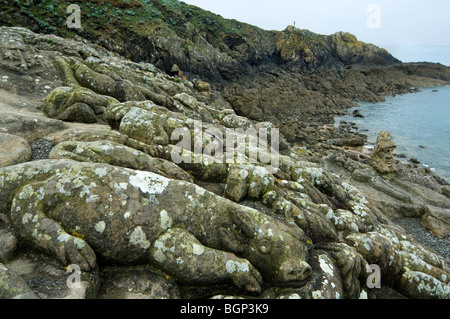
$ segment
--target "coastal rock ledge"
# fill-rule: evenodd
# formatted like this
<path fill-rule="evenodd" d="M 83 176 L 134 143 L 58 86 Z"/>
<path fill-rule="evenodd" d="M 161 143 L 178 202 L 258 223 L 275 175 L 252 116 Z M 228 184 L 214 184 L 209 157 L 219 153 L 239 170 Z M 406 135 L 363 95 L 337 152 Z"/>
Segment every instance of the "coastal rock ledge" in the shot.
<path fill-rule="evenodd" d="M 122 299 L 235 297 L 326 299 L 355 298 L 450 298 L 450 274 L 448 245 L 440 252 L 401 227 L 396 221 L 403 218 L 423 219 L 423 224 L 443 240 L 448 239 L 450 201 L 448 183 L 431 172 L 398 161 L 391 155 L 395 145 L 389 133 L 382 132 L 375 153 L 364 149 L 364 137 L 348 130 L 335 129 L 322 123 L 295 127 L 303 142 L 283 129 L 279 137 L 273 135 L 278 125 L 263 117 L 259 121 L 238 113 L 213 85 L 167 74 L 151 63 L 136 63 L 81 38 L 69 39 L 37 33 L 18 27 L 0 27 L 0 138 L 0 152 L 6 144 L 12 158 L 1 162 L 0 173 L 0 298 L 117 298 Z M 211 140 L 229 149 L 234 144 L 225 133 L 232 130 L 238 138 L 244 134 L 235 128 L 271 131 L 267 144 L 279 138 L 279 154 L 266 145 L 255 145 L 244 138 L 238 161 L 226 161 L 225 154 L 210 152 L 199 159 L 193 148 L 179 146 L 181 135 L 203 150 L 211 149 Z M 240 46 L 241 41 L 229 38 L 230 45 Z M 40 158 L 32 158 L 32 154 L 41 153 Z M 36 152 L 43 145 L 47 149 Z"/>

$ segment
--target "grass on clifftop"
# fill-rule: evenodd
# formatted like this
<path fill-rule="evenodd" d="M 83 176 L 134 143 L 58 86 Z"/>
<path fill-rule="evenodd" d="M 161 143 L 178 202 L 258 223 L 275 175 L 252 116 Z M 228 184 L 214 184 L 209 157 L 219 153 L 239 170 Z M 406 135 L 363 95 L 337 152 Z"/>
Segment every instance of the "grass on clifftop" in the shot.
<path fill-rule="evenodd" d="M 120 38 L 135 33 L 141 36 L 150 35 L 154 29 L 159 28 L 172 30 L 182 37 L 186 34 L 188 21 L 200 32 L 209 34 L 208 40 L 212 42 L 219 41 L 224 34 L 235 34 L 239 35 L 254 27 L 234 20 L 225 19 L 218 15 L 191 5 L 175 0 L 114 0 L 110 1 L 102 0 L 79 1 L 41 0 L 0 0 L 2 11 L 0 15 L 0 23 L 11 27 L 12 15 L 19 13 L 26 18 L 26 25 L 35 32 L 50 33 L 65 37 L 75 35 L 76 31 L 67 28 L 66 22 L 69 15 L 66 11 L 69 4 L 79 4 L 81 11 L 81 21 L 84 32 L 95 37 L 107 37 Z"/>
<path fill-rule="evenodd" d="M 254 26 L 231 19 L 226 19 L 221 16 L 177 0 L 92 0 L 86 1 L 58 0 L 0 0 L 0 25 L 11 26 L 24 26 L 38 33 L 54 34 L 63 37 L 71 37 L 79 35 L 114 51 L 117 45 L 134 43 L 138 44 L 147 39 L 171 38 L 186 43 L 180 47 L 186 51 L 196 40 L 200 34 L 212 47 L 233 57 L 242 57 L 252 59 L 252 56 L 261 56 L 273 54 L 272 42 L 284 62 L 304 60 L 312 65 L 319 65 L 324 60 L 329 60 L 328 53 L 336 55 L 331 59 L 346 61 L 347 65 L 353 61 L 359 61 L 367 50 L 373 49 L 350 34 L 341 32 L 331 35 L 322 35 L 290 26 L 282 31 L 267 31 Z M 69 16 L 72 12 L 67 13 L 67 7 L 72 4 L 79 4 L 81 11 L 81 20 L 82 30 L 69 29 L 66 24 Z M 201 54 L 206 46 L 201 46 L 197 48 Z M 387 58 L 388 53 L 382 52 Z M 172 37 L 175 33 L 179 37 Z"/>

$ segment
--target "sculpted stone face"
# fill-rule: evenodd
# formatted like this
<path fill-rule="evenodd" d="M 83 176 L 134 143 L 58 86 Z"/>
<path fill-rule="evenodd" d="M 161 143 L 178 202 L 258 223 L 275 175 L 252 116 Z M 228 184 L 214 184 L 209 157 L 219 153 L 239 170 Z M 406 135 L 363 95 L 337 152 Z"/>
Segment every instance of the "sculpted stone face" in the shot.
<path fill-rule="evenodd" d="M 383 131 L 379 133 L 376 145 L 373 152 L 371 159 L 371 166 L 381 174 L 393 173 L 397 171 L 394 161 L 393 152 L 396 147 L 396 145 L 391 134 L 387 131 Z"/>
<path fill-rule="evenodd" d="M 306 262 L 308 259 L 308 250 L 306 245 L 307 239 L 303 231 L 294 225 L 287 225 L 262 214 L 255 210 L 248 210 L 247 208 L 245 216 L 239 218 L 247 220 L 246 224 L 251 227 L 251 230 L 239 222 L 238 223 L 249 239 L 249 243 L 244 254 L 245 258 L 251 261 L 258 268 L 265 279 L 278 286 L 287 286 L 291 287 L 303 285 L 310 277 L 312 272 L 310 265 Z"/>

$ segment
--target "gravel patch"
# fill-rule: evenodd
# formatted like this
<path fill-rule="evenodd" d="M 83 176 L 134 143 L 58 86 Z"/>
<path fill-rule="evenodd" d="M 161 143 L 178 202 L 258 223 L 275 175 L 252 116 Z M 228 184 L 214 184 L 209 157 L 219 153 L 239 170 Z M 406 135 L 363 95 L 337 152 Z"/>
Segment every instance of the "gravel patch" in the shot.
<path fill-rule="evenodd" d="M 32 161 L 37 160 L 48 159 L 50 151 L 52 150 L 53 146 L 52 142 L 46 140 L 38 139 L 29 143 L 32 151 Z"/>
<path fill-rule="evenodd" d="M 432 249 L 445 258 L 450 260 L 450 237 L 440 238 L 433 235 L 420 224 L 421 219 L 415 218 L 402 218 L 392 221 L 396 224 L 402 227 L 406 232 L 417 240 L 421 244 Z"/>

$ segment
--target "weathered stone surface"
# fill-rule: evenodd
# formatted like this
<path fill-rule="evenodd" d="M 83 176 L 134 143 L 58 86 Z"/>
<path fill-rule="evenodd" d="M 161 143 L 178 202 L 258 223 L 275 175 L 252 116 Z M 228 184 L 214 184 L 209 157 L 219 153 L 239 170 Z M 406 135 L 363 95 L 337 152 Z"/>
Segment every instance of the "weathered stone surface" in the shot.
<path fill-rule="evenodd" d="M 15 135 L 7 134 L 0 133 L 0 167 L 18 164 L 24 162 L 31 160 L 31 149 L 29 144 L 25 139 Z"/>
<path fill-rule="evenodd" d="M 8 134 L 19 136 L 29 141 L 33 141 L 37 139 L 42 138 L 50 134 L 54 134 L 59 131 L 66 129 L 65 123 L 62 121 L 54 119 L 50 119 L 40 114 L 36 114 L 29 112 L 13 112 L 5 111 L 0 118 L 0 127 Z"/>
<path fill-rule="evenodd" d="M 177 285 L 174 279 L 169 276 L 155 270 L 147 266 L 131 266 L 129 267 L 107 267 L 102 272 L 102 280 L 104 283 L 99 292 L 98 298 L 103 299 L 180 299 L 180 294 Z"/>
<path fill-rule="evenodd" d="M 65 267 L 56 260 L 49 257 L 38 252 L 32 252 L 28 253 L 20 253 L 6 264 L 11 276 L 16 276 L 26 282 L 26 286 L 33 295 L 28 294 L 25 298 L 56 299 L 90 299 L 96 297 L 100 282 L 99 277 L 98 269 L 94 269 L 88 272 L 82 271 L 77 265 L 73 264 Z M 0 293 L 4 290 L 0 288 Z"/>
<path fill-rule="evenodd" d="M 14 272 L 10 271 L 7 267 L 0 263 L 0 299 L 38 299 L 38 296 L 30 289 L 25 280 Z"/>
<path fill-rule="evenodd" d="M 299 289 L 282 290 L 278 293 L 277 298 L 282 299 L 339 299 L 344 298 L 344 291 L 341 277 L 339 273 L 339 269 L 327 252 L 318 250 L 318 251 L 313 253 L 311 257 L 311 263 L 313 268 L 311 280 L 306 285 Z"/>
<path fill-rule="evenodd" d="M 248 170 L 244 169 L 246 167 L 234 166 L 229 170 L 227 184 L 225 192 L 226 197 L 238 203 L 243 200 L 246 195 L 248 191 L 249 175 Z"/>
<path fill-rule="evenodd" d="M 11 259 L 11 258 L 14 254 L 18 246 L 18 241 L 16 237 L 5 227 L 5 228 L 1 227 L 0 230 L 0 263 L 5 263 Z"/>
<path fill-rule="evenodd" d="M 449 281 L 448 272 L 448 267 L 444 259 L 432 252 L 427 250 L 420 246 L 396 228 L 384 226 L 377 227 L 377 232 L 367 233 L 366 235 L 358 234 L 354 234 L 347 236 L 346 241 L 360 253 L 369 264 L 377 264 L 381 269 L 381 277 L 388 281 L 395 280 L 401 276 L 400 285 L 397 289 L 402 293 L 413 298 L 445 297 L 448 293 L 448 285 Z M 423 275 L 418 275 L 417 279 L 410 280 L 412 273 L 423 273 Z M 430 292 L 429 289 L 423 287 L 432 287 L 433 292 Z M 439 287 L 437 293 L 433 287 Z"/>
<path fill-rule="evenodd" d="M 259 166 L 247 164 L 248 165 L 233 165 L 229 168 L 225 192 L 225 196 L 235 202 L 239 203 L 247 197 L 253 200 L 258 200 L 262 198 L 264 203 L 264 196 L 275 189 L 275 177 L 271 174 L 268 171 L 264 166 Z M 274 196 L 270 201 L 266 195 L 265 206 L 276 206 L 275 202 L 278 197 L 276 191 Z"/>
<path fill-rule="evenodd" d="M 96 116 L 101 116 L 106 108 L 112 104 L 119 103 L 116 99 L 108 96 L 100 95 L 86 88 L 80 87 L 59 87 L 51 92 L 47 97 L 43 107 L 44 112 L 50 117 L 60 119 L 66 121 L 73 121 L 85 123 L 94 123 L 101 119 L 101 117 L 97 118 Z"/>
<path fill-rule="evenodd" d="M 53 146 L 63 142 L 70 141 L 91 142 L 104 140 L 105 141 L 109 141 L 120 144 L 126 144 L 128 140 L 128 136 L 122 134 L 116 131 L 111 130 L 109 127 L 91 127 L 87 128 L 86 127 L 82 128 L 78 128 L 63 130 L 53 136 Z"/>
<path fill-rule="evenodd" d="M 281 55 L 265 61 L 265 52 L 252 53 L 252 39 L 227 35 L 223 41 L 240 59 L 254 58 L 244 68 L 226 53 L 207 50 L 201 55 L 192 49 L 192 58 L 215 62 L 208 66 L 212 72 L 231 81 L 218 88 L 214 80 L 210 86 L 168 76 L 149 63 L 134 63 L 89 42 L 36 34 L 25 29 L 0 27 L 0 63 L 7 73 L 0 83 L 0 129 L 33 140 L 37 137 L 54 141 L 52 156 L 59 159 L 20 164 L 0 169 L 0 218 L 17 233 L 17 238 L 9 230 L 0 234 L 0 261 L 9 269 L 1 274 L 21 290 L 27 284 L 34 295 L 43 298 L 156 298 L 201 297 L 254 294 L 261 298 L 354 298 L 375 295 L 366 285 L 368 264 L 380 265 L 383 290 L 414 298 L 445 297 L 450 270 L 445 259 L 392 225 L 390 218 L 409 216 L 429 218 L 425 206 L 446 210 L 450 207 L 445 181 L 428 172 L 397 163 L 396 171 L 383 175 L 370 166 L 369 151 L 360 147 L 367 137 L 356 132 L 352 122 L 335 128 L 321 122 L 350 104 L 352 99 L 378 101 L 383 94 L 407 92 L 414 84 L 395 86 L 404 79 L 404 72 L 418 72 L 425 76 L 448 78 L 444 73 L 426 74 L 427 70 L 440 70 L 424 65 L 367 69 L 331 68 L 340 76 L 302 74 L 318 63 L 316 54 L 335 55 L 351 64 L 354 57 L 346 48 L 357 43 L 351 35 L 341 34 L 331 37 L 334 53 L 311 51 L 294 37 L 304 33 L 292 28 L 284 31 L 277 45 Z M 225 130 L 239 128 L 274 129 L 279 126 L 290 142 L 280 137 L 280 155 L 258 145 L 258 159 L 249 160 L 255 147 L 246 142 L 240 154 L 240 161 L 230 162 L 217 150 L 198 158 L 194 146 L 211 152 L 211 142 L 228 148 Z M 110 125 L 70 123 L 42 117 L 40 101 L 45 99 L 61 107 L 55 114 L 68 120 L 105 121 Z M 76 262 L 82 269 L 82 290 L 67 290 L 65 266 Z M 182 59 L 185 51 L 174 36 L 169 50 Z M 281 57 L 284 63 L 283 71 L 267 66 Z M 243 69 L 254 65 L 265 74 L 258 76 Z M 263 37 L 256 37 L 272 53 L 270 41 Z M 189 142 L 186 147 L 175 133 L 180 133 Z M 20 296 L 4 290 L 0 292 L 9 298 Z M 277 161 L 262 163 L 263 154 Z M 200 33 L 201 46 L 210 46 Z M 143 50 L 158 55 L 159 49 Z M 308 124 L 296 118 L 301 114 Z M 387 80 L 394 74 L 398 80 Z M 366 59 L 365 52 L 356 52 Z"/>
<path fill-rule="evenodd" d="M 440 281 L 422 272 L 409 271 L 404 273 L 401 279 L 401 291 L 412 298 L 427 299 L 450 299 L 450 289 L 449 285 L 444 284 Z M 419 290 L 416 289 L 420 286 Z"/>
<path fill-rule="evenodd" d="M 449 198 L 450 198 L 450 186 L 448 185 L 444 186 L 443 186 L 441 190 L 443 195 L 444 195 Z"/>
<path fill-rule="evenodd" d="M 93 110 L 87 104 L 81 103 L 75 103 L 58 116 L 58 119 L 69 122 L 93 123 L 97 122 L 96 116 Z"/>
<path fill-rule="evenodd" d="M 106 163 L 117 166 L 125 167 L 133 169 L 153 172 L 168 177 L 188 181 L 192 181 L 189 174 L 171 162 L 161 159 L 154 158 L 144 153 L 126 146 L 110 141 L 84 142 L 69 141 L 57 144 L 52 150 L 49 156 L 50 159 L 69 159 L 84 162 Z"/>
<path fill-rule="evenodd" d="M 194 88 L 199 91 L 201 92 L 210 93 L 211 91 L 211 85 L 205 81 L 197 80 L 198 81 L 194 81 Z"/>
<path fill-rule="evenodd" d="M 0 177 L 3 181 L 2 204 L 0 208 L 3 212 L 11 206 L 11 218 L 14 226 L 20 235 L 57 258 L 65 265 L 73 263 L 86 271 L 96 266 L 96 255 L 107 261 L 126 264 L 146 261 L 154 264 L 182 282 L 204 284 L 230 281 L 240 288 L 252 292 L 260 292 L 261 277 L 259 271 L 266 280 L 282 285 L 294 284 L 310 277 L 310 266 L 306 263 L 307 255 L 304 233 L 296 226 L 282 223 L 259 212 L 233 203 L 206 191 L 193 184 L 168 179 L 154 173 L 122 169 L 104 164 L 79 163 L 65 160 L 53 161 L 44 161 L 11 167 L 0 170 Z M 249 260 L 237 257 L 235 253 Z M 201 268 L 197 269 L 199 259 Z M 109 203 L 104 206 L 98 203 Z"/>
<path fill-rule="evenodd" d="M 430 206 L 426 206 L 425 213 L 422 217 L 421 224 L 426 228 L 434 235 L 440 237 L 445 237 L 450 236 L 450 209 L 446 209 L 435 207 Z"/>

